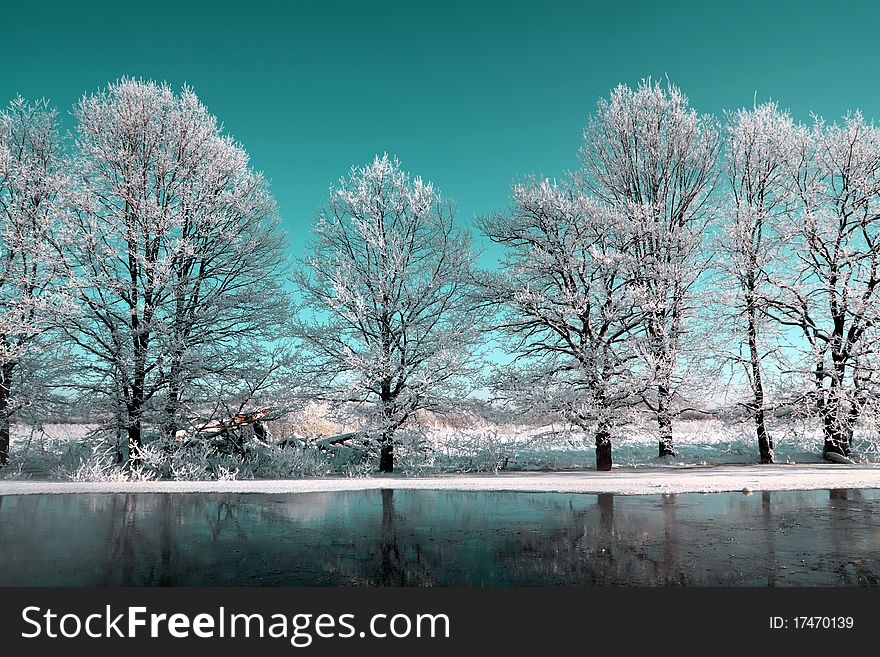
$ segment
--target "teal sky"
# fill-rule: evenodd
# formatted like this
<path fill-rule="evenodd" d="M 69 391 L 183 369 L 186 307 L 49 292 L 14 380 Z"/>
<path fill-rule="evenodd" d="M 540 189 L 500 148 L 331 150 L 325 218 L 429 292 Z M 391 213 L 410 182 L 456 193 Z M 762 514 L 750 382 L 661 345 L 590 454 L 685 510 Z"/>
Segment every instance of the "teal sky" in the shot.
<path fill-rule="evenodd" d="M 557 177 L 576 166 L 582 129 L 597 100 L 619 82 L 635 84 L 644 76 L 666 76 L 685 90 L 698 110 L 716 113 L 773 97 L 803 120 L 813 111 L 832 118 L 859 106 L 869 118 L 880 119 L 879 55 L 876 46 L 880 7 L 869 2 L 812 3 L 804 1 L 713 3 L 703 1 L 511 2 L 271 2 L 263 0 L 198 2 L 0 2 L 0 94 L 4 103 L 18 93 L 28 97 L 47 97 L 65 114 L 83 92 L 93 91 L 124 75 L 189 84 L 251 154 L 254 165 L 269 177 L 294 254 L 300 254 L 308 228 L 331 183 L 382 151 L 398 155 L 406 169 L 433 181 L 446 196 L 457 200 L 460 220 L 505 207 L 510 182 L 530 171 Z"/>

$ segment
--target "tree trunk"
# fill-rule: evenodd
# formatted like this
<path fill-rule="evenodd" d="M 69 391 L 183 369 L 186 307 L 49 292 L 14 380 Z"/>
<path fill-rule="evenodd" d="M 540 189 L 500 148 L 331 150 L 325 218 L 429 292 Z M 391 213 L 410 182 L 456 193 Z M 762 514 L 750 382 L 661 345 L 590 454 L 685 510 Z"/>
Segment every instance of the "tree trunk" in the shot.
<path fill-rule="evenodd" d="M 753 294 L 750 289 L 746 298 L 748 310 L 748 340 L 752 373 L 756 431 L 760 456 L 760 463 L 765 464 L 775 463 L 774 447 L 773 442 L 766 429 L 764 407 L 764 395 L 761 368 L 761 360 L 757 342 L 757 321 Z M 750 279 L 749 285 L 753 285 Z"/>
<path fill-rule="evenodd" d="M 612 443 L 609 429 L 601 424 L 596 433 L 595 439 L 596 449 L 596 467 L 597 471 L 610 471 L 612 468 Z"/>
<path fill-rule="evenodd" d="M 393 412 L 392 408 L 395 396 L 393 395 L 391 387 L 391 379 L 387 377 L 381 381 L 380 401 L 382 408 L 383 427 L 379 442 L 380 452 L 379 471 L 382 473 L 392 473 L 394 468 L 394 455 L 393 451 L 394 433 L 397 426 L 392 423 Z M 390 351 L 387 341 L 382 341 L 386 348 Z"/>
<path fill-rule="evenodd" d="M 832 453 L 848 457 L 851 451 L 846 435 L 841 432 L 832 430 L 826 432 L 823 450 L 823 459 L 827 454 Z"/>
<path fill-rule="evenodd" d="M 141 463 L 142 431 L 141 421 L 145 399 L 146 361 L 148 342 L 148 334 L 144 333 L 134 336 L 134 354 L 133 377 L 131 389 L 131 398 L 127 404 L 128 413 L 127 424 L 129 443 L 129 459 L 132 467 L 137 467 Z M 137 328 L 138 324 L 133 322 L 133 328 Z"/>
<path fill-rule="evenodd" d="M 130 323 L 133 352 L 131 395 L 127 402 L 128 417 L 127 424 L 129 443 L 129 459 L 131 467 L 137 467 L 141 464 L 142 432 L 141 420 L 146 399 L 145 391 L 147 371 L 146 364 L 150 342 L 150 333 L 149 329 L 152 317 L 152 311 L 148 311 L 150 298 L 146 291 L 144 295 L 144 315 L 142 320 L 138 314 L 137 282 L 138 270 L 134 253 L 129 250 L 129 270 L 132 276 L 132 285 L 133 291 Z"/>
<path fill-rule="evenodd" d="M 126 427 L 128 439 L 128 451 L 129 465 L 132 467 L 137 467 L 141 464 L 142 432 L 141 418 L 143 409 L 143 379 L 136 376 L 132 390 L 131 397 L 126 404 L 127 417 L 126 420 Z"/>
<path fill-rule="evenodd" d="M 756 428 L 760 457 L 761 464 L 771 464 L 775 463 L 774 443 L 766 430 L 764 412 L 763 408 L 759 407 L 756 412 L 755 417 Z M 756 402 L 759 396 L 756 393 Z"/>
<path fill-rule="evenodd" d="M 182 373 L 181 372 L 181 356 L 176 353 L 172 355 L 171 364 L 169 370 L 169 388 L 164 410 L 164 422 L 163 431 L 166 436 L 173 439 L 179 427 L 177 420 L 177 415 L 180 405 L 180 394 Z"/>
<path fill-rule="evenodd" d="M 165 419 L 163 429 L 163 433 L 170 438 L 174 438 L 179 427 L 177 421 L 176 416 L 179 404 L 179 392 L 173 385 L 169 390 L 164 410 Z"/>
<path fill-rule="evenodd" d="M 10 437 L 10 414 L 9 401 L 12 375 L 14 368 L 14 363 L 6 363 L 0 369 L 0 467 L 4 466 L 8 463 L 11 444 Z"/>
<path fill-rule="evenodd" d="M 11 447 L 10 434 L 10 423 L 6 412 L 5 401 L 0 401 L 0 468 L 8 464 L 9 458 L 9 452 Z M 0 392 L 0 397 L 4 394 Z"/>
<path fill-rule="evenodd" d="M 672 423 L 672 418 L 670 406 L 670 393 L 667 384 L 660 384 L 658 387 L 658 408 L 657 415 L 659 434 L 659 457 L 671 456 L 675 455 L 673 444 Z"/>
<path fill-rule="evenodd" d="M 843 359 L 832 354 L 834 361 L 834 371 L 825 401 L 821 408 L 824 436 L 823 458 L 830 453 L 848 457 L 851 451 L 850 438 L 850 433 L 847 420 L 849 416 L 848 409 L 845 408 L 845 395 L 843 389 L 845 366 Z"/>
<path fill-rule="evenodd" d="M 142 435 L 140 417 L 132 417 L 131 412 L 129 415 L 129 421 L 127 429 L 128 437 L 129 459 L 129 463 L 131 467 L 138 467 L 141 462 Z"/>
<path fill-rule="evenodd" d="M 826 406 L 823 421 L 824 442 L 823 451 L 823 457 L 830 453 L 848 457 L 851 453 L 850 432 L 839 419 L 839 414 L 844 412 L 843 408 L 838 408 L 841 404 L 840 400 L 834 400 L 834 402 Z"/>
<path fill-rule="evenodd" d="M 853 365 L 853 378 L 854 394 L 847 414 L 846 427 L 846 443 L 847 456 L 851 453 L 853 442 L 855 428 L 861 415 L 861 412 L 867 403 L 868 399 L 868 394 L 858 361 Z"/>
<path fill-rule="evenodd" d="M 380 439 L 380 455 L 379 470 L 383 473 L 392 473 L 394 468 L 393 436 L 385 432 Z"/>

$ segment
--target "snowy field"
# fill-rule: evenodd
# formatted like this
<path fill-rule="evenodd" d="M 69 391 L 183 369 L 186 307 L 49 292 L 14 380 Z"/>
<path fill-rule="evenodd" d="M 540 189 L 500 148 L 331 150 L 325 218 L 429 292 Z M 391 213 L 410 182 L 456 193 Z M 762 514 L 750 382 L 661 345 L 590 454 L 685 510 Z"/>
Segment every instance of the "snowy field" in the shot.
<path fill-rule="evenodd" d="M 562 427 L 494 426 L 489 425 L 472 429 L 433 428 L 426 439 L 438 460 L 444 456 L 460 461 L 466 467 L 469 456 L 477 463 L 496 460 L 500 470 L 548 470 L 591 469 L 595 467 L 595 453 L 589 435 L 567 433 Z M 633 427 L 614 441 L 613 452 L 614 465 L 635 468 L 663 466 L 742 464 L 759 463 L 753 424 L 749 423 L 724 423 L 715 419 L 678 421 L 674 425 L 676 456 L 660 460 L 657 456 L 657 435 L 647 426 Z M 770 430 L 775 443 L 776 461 L 781 464 L 822 463 L 822 438 L 819 429 L 804 422 L 771 423 Z M 872 430 L 864 429 L 855 435 L 853 460 L 863 463 L 880 463 L 880 441 Z"/>

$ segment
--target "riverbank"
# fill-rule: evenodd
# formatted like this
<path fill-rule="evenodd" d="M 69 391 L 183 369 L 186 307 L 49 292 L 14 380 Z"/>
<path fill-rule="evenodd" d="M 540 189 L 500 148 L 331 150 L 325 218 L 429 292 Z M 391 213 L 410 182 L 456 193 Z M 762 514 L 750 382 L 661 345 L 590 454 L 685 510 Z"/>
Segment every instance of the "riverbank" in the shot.
<path fill-rule="evenodd" d="M 577 472 L 524 472 L 489 474 L 455 474 L 420 477 L 389 475 L 353 478 L 331 477 L 276 480 L 84 482 L 17 480 L 0 481 L 0 495 L 94 493 L 302 493 L 381 489 L 545 492 L 632 495 L 674 493 L 702 493 L 739 491 L 808 490 L 854 488 L 880 488 L 880 465 L 799 464 L 795 465 L 750 465 L 635 468 L 616 468 L 610 472 L 583 471 Z"/>

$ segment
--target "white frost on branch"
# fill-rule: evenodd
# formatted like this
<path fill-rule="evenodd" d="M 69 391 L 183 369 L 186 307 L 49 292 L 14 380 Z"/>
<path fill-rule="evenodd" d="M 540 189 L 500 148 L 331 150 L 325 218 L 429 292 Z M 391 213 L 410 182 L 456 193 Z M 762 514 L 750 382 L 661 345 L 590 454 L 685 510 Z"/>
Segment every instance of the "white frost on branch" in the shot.
<path fill-rule="evenodd" d="M 364 167 L 356 168 L 333 189 L 315 224 L 308 255 L 296 275 L 305 310 L 312 314 L 312 320 L 299 322 L 298 333 L 311 357 L 307 368 L 318 396 L 329 401 L 354 404 L 369 410 L 365 432 L 381 447 L 381 470 L 393 469 L 393 434 L 420 409 L 442 409 L 445 399 L 464 393 L 466 375 L 472 371 L 474 346 L 480 337 L 479 316 L 471 292 L 474 257 L 467 234 L 456 226 L 453 208 L 429 183 L 402 170 L 398 161 L 385 154 Z"/>

